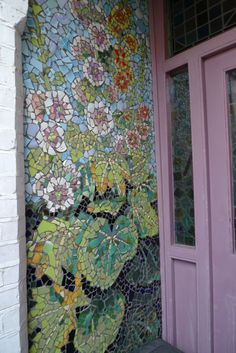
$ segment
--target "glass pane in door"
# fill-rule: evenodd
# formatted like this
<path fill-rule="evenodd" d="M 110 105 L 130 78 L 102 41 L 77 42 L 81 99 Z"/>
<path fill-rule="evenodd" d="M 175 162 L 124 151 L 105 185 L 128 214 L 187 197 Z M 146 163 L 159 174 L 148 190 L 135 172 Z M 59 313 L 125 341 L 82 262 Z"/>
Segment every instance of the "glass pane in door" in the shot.
<path fill-rule="evenodd" d="M 179 244 L 190 245 L 195 245 L 194 214 L 193 176 L 192 159 L 191 119 L 190 118 L 190 102 L 189 83 L 188 70 L 186 66 L 183 70 L 171 73 L 170 78 L 170 84 L 171 120 L 172 163 L 173 179 L 174 207 L 174 212 L 175 242 Z"/>

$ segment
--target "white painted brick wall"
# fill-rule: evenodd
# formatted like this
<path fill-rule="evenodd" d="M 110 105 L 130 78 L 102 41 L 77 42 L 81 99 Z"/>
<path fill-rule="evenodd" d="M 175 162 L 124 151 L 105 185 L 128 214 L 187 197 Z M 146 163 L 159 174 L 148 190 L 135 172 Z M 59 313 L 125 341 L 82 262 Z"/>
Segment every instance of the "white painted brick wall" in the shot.
<path fill-rule="evenodd" d="M 25 222 L 24 205 L 24 168 L 23 145 L 23 97 L 21 67 L 21 33 L 24 27 L 24 22 L 27 12 L 28 0 L 0 0 L 0 353 L 28 353 L 27 341 L 26 268 Z"/>

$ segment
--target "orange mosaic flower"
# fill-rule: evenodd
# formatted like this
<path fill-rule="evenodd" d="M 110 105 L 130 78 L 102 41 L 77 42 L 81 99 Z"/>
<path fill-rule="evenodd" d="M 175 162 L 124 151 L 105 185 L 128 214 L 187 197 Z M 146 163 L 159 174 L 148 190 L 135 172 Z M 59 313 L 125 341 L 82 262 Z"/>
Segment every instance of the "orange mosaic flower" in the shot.
<path fill-rule="evenodd" d="M 114 7 L 111 12 L 110 16 L 108 18 L 108 27 L 113 35 L 115 36 L 119 36 L 123 31 L 129 27 L 129 22 L 130 24 L 129 18 L 131 14 L 130 9 L 129 7 L 124 8 L 122 9 L 115 7 Z"/>
<path fill-rule="evenodd" d="M 149 118 L 149 108 L 147 106 L 143 105 L 141 105 L 138 111 L 138 117 L 143 121 L 147 121 Z"/>
<path fill-rule="evenodd" d="M 130 70 L 121 72 L 119 72 L 114 76 L 114 80 L 115 84 L 121 92 L 126 92 L 130 83 L 130 81 L 132 81 L 134 77 L 133 71 L 131 68 Z"/>
<path fill-rule="evenodd" d="M 129 34 L 127 34 L 126 36 L 125 34 L 124 41 L 132 52 L 133 54 L 137 53 L 138 45 L 137 41 L 133 35 Z"/>
<path fill-rule="evenodd" d="M 130 64 L 130 57 L 128 53 L 124 48 L 117 46 L 114 49 L 114 61 L 117 67 L 122 68 L 120 69 L 125 69 L 129 68 Z"/>

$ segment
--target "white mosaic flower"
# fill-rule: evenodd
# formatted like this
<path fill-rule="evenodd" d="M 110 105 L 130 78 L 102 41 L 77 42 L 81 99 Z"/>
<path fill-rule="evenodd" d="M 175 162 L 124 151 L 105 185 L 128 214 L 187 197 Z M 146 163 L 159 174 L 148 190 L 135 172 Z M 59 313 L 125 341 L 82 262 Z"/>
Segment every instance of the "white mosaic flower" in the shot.
<path fill-rule="evenodd" d="M 85 58 L 83 57 L 94 56 L 95 53 L 94 48 L 89 38 L 83 38 L 80 36 L 76 36 L 73 40 L 71 47 L 73 54 L 78 60 L 83 59 Z"/>
<path fill-rule="evenodd" d="M 105 27 L 101 24 L 95 22 L 90 24 L 88 30 L 90 32 L 92 40 L 91 39 L 92 45 L 96 50 L 97 50 L 102 52 L 109 49 L 110 43 L 108 34 Z"/>
<path fill-rule="evenodd" d="M 40 125 L 40 129 L 36 136 L 36 139 L 39 145 L 42 149 L 42 150 L 50 155 L 56 155 L 56 152 L 61 152 L 59 153 L 65 152 L 67 148 L 64 141 L 64 131 L 61 126 L 57 123 L 53 121 L 49 121 L 48 123 L 44 122 L 43 121 Z"/>
<path fill-rule="evenodd" d="M 36 124 L 40 123 L 44 120 L 45 114 L 52 120 L 59 122 L 66 122 L 72 119 L 73 113 L 73 109 L 69 101 L 68 96 L 64 92 L 60 91 L 50 91 L 46 92 L 36 91 L 30 91 L 26 98 L 25 103 L 26 113 L 32 120 Z"/>
<path fill-rule="evenodd" d="M 47 187 L 44 189 L 44 193 L 43 198 L 47 203 L 47 207 L 50 211 L 51 212 L 55 212 L 60 209 L 62 211 L 67 209 L 72 205 L 74 204 L 74 195 L 73 190 L 69 182 L 63 177 L 52 177 L 48 183 Z"/>
<path fill-rule="evenodd" d="M 57 122 L 65 122 L 71 120 L 73 115 L 73 109 L 69 101 L 69 98 L 64 92 L 60 91 L 48 91 L 50 92 L 46 92 L 45 97 L 46 97 L 45 104 L 44 102 L 47 115 L 49 116 L 51 120 L 53 120 Z"/>
<path fill-rule="evenodd" d="M 105 75 L 103 66 L 94 58 L 90 57 L 86 59 L 83 66 L 83 71 L 85 76 L 93 86 L 100 86 L 104 83 L 105 79 Z"/>
<path fill-rule="evenodd" d="M 80 173 L 76 170 L 76 166 L 69 160 L 63 162 L 63 166 L 62 170 L 59 170 L 59 175 L 55 176 L 55 172 L 50 171 L 46 176 L 41 172 L 37 173 L 35 177 L 35 182 L 33 186 L 33 193 L 39 197 L 46 201 L 46 207 L 53 213 L 59 211 L 59 210 L 64 211 L 74 204 L 75 198 L 75 193 L 80 186 Z"/>
<path fill-rule="evenodd" d="M 25 100 L 25 115 L 30 117 L 32 119 L 33 123 L 38 123 L 42 122 L 45 114 L 46 113 L 45 108 L 44 101 L 45 103 L 45 94 L 40 91 L 34 92 L 36 91 L 30 91 Z"/>
<path fill-rule="evenodd" d="M 108 107 L 105 106 L 103 102 L 97 99 L 94 103 L 89 103 L 86 112 L 87 117 L 88 129 L 92 131 L 96 134 L 101 136 L 105 136 L 112 130 L 114 126 L 114 122 L 112 118 L 112 114 Z"/>

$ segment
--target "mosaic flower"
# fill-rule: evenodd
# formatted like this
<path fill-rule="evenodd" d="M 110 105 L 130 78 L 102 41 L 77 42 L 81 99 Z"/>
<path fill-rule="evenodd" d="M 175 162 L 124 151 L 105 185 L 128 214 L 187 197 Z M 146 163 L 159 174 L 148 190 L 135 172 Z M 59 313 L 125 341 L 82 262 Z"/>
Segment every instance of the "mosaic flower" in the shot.
<path fill-rule="evenodd" d="M 149 108 L 147 106 L 143 105 L 141 105 L 138 110 L 138 116 L 140 120 L 144 121 L 148 121 L 149 119 Z"/>
<path fill-rule="evenodd" d="M 139 146 L 140 142 L 140 139 L 138 134 L 134 131 L 129 131 L 127 137 L 128 146 L 131 148 L 135 148 Z"/>
<path fill-rule="evenodd" d="M 45 103 L 45 93 L 40 92 L 42 91 L 33 92 L 34 91 L 30 92 L 26 98 L 25 102 L 26 110 L 26 115 L 30 115 L 30 117 L 33 121 L 34 123 L 38 123 L 42 122 L 45 114 L 46 113 L 45 108 L 44 101 Z"/>
<path fill-rule="evenodd" d="M 106 135 L 113 129 L 114 125 L 111 112 L 108 107 L 105 106 L 103 102 L 97 99 L 94 103 L 89 103 L 89 104 L 87 108 L 87 116 L 88 128 L 96 134 L 99 135 L 104 136 Z"/>
<path fill-rule="evenodd" d="M 71 104 L 70 104 L 68 96 L 62 91 L 48 91 L 44 93 L 38 91 L 36 92 L 32 92 L 27 96 L 26 101 L 26 105 L 28 113 L 30 113 L 30 116 L 34 123 L 39 123 L 43 121 L 45 115 L 47 115 L 51 120 L 55 120 L 57 122 L 68 121 L 72 118 L 73 112 Z"/>
<path fill-rule="evenodd" d="M 87 104 L 88 102 L 86 95 L 85 89 L 80 78 L 78 78 L 74 80 L 71 87 L 75 100 L 76 99 L 83 104 Z"/>
<path fill-rule="evenodd" d="M 80 185 L 80 178 L 81 176 L 79 172 L 77 172 L 76 167 L 71 161 L 68 160 L 63 163 L 63 168 L 59 171 L 59 175 L 55 176 L 55 172 L 50 170 L 46 176 L 41 171 L 35 175 L 35 182 L 33 186 L 33 192 L 44 200 L 46 201 L 46 206 L 52 213 L 56 212 L 60 210 L 64 211 L 74 204 L 75 199 L 74 194 Z"/>
<path fill-rule="evenodd" d="M 42 150 L 50 155 L 56 155 L 56 152 L 63 152 L 67 150 L 64 140 L 64 131 L 61 126 L 57 123 L 53 121 L 49 121 L 48 123 L 45 122 L 41 123 L 39 132 L 37 133 L 36 138 L 37 141 Z"/>
<path fill-rule="evenodd" d="M 80 36 L 76 36 L 73 40 L 73 42 L 71 46 L 73 54 L 78 60 L 83 59 L 90 56 L 94 56 L 95 54 L 94 48 L 93 48 L 89 39 L 88 38 L 84 38 Z"/>
<path fill-rule="evenodd" d="M 147 125 L 142 124 L 138 124 L 136 127 L 137 132 L 141 140 L 143 141 L 147 140 L 149 132 L 149 129 Z"/>
<path fill-rule="evenodd" d="M 92 44 L 95 49 L 102 52 L 108 49 L 110 45 L 109 37 L 107 32 L 105 28 L 102 24 L 96 23 L 91 23 L 89 26 L 88 30 L 91 34 L 92 38 Z"/>
<path fill-rule="evenodd" d="M 128 28 L 130 24 L 130 20 L 131 10 L 129 7 L 123 8 L 114 7 L 111 12 L 110 16 L 108 18 L 108 27 L 113 35 L 116 36 L 117 36 L 121 35 L 124 30 Z"/>
<path fill-rule="evenodd" d="M 120 46 L 115 46 L 114 49 L 114 61 L 117 67 L 118 67 L 121 69 L 126 69 L 130 67 L 130 56 L 126 49 Z"/>
<path fill-rule="evenodd" d="M 133 73 L 132 69 L 131 69 L 127 71 L 120 71 L 116 73 L 114 77 L 114 81 L 116 85 L 121 92 L 126 92 L 128 89 L 130 83 L 133 79 L 134 76 Z"/>
<path fill-rule="evenodd" d="M 71 105 L 69 101 L 69 98 L 64 92 L 60 91 L 49 91 L 51 92 L 46 92 L 46 96 L 45 105 L 46 112 L 50 119 L 55 121 L 58 122 L 65 122 L 71 120 L 71 119 L 73 115 L 73 110 Z"/>
<path fill-rule="evenodd" d="M 104 82 L 105 78 L 103 66 L 95 59 L 91 57 L 90 57 L 86 59 L 83 66 L 83 71 L 85 76 L 93 86 L 101 86 Z"/>
<path fill-rule="evenodd" d="M 124 42 L 128 45 L 129 49 L 133 52 L 132 53 L 136 54 L 137 52 L 138 47 L 138 43 L 136 39 L 133 35 L 129 34 L 126 34 L 124 37 Z"/>

